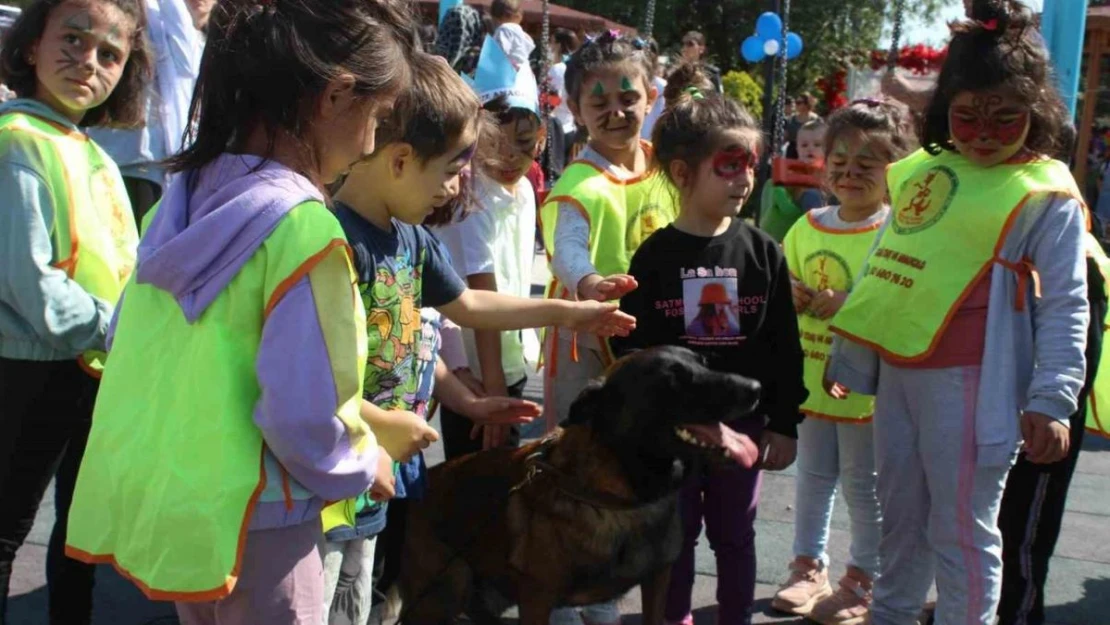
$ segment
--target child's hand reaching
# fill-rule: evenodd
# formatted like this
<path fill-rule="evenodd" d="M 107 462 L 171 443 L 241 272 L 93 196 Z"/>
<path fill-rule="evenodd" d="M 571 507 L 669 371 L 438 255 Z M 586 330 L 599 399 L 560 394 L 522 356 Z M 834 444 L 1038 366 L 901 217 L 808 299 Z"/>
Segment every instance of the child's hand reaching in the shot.
<path fill-rule="evenodd" d="M 579 299 L 603 302 L 618 300 L 638 287 L 637 281 L 631 275 L 617 274 L 603 278 L 595 273 L 582 279 L 578 286 Z"/>
<path fill-rule="evenodd" d="M 760 443 L 761 469 L 776 471 L 786 469 L 795 461 L 797 448 L 797 440 L 780 434 L 767 430 L 762 435 Z"/>
<path fill-rule="evenodd" d="M 379 447 L 378 464 L 374 482 L 370 490 L 370 498 L 374 501 L 386 501 L 395 497 L 395 478 L 393 468 L 393 459 L 384 447 Z"/>
<path fill-rule="evenodd" d="M 808 307 L 809 312 L 819 319 L 823 320 L 830 318 L 837 313 L 844 303 L 847 297 L 847 293 L 842 291 L 835 291 L 831 289 L 826 289 L 814 295 Z"/>
<path fill-rule="evenodd" d="M 379 444 L 388 452 L 391 457 L 399 462 L 407 462 L 415 455 L 440 439 L 438 432 L 428 424 L 426 420 L 412 412 L 408 411 L 386 411 L 387 418 L 371 426 Z"/>
<path fill-rule="evenodd" d="M 465 367 L 454 370 L 453 373 L 463 385 L 478 397 L 483 397 L 486 395 L 483 383 L 474 374 L 469 367 Z"/>
<path fill-rule="evenodd" d="M 618 305 L 614 303 L 602 303 L 595 301 L 581 301 L 570 304 L 569 312 L 561 325 L 575 331 L 599 335 L 603 337 L 618 336 L 627 336 L 636 326 L 636 319 L 626 313 L 620 311 Z"/>
<path fill-rule="evenodd" d="M 1036 464 L 1049 464 L 1057 462 L 1065 458 L 1068 454 L 1070 446 L 1070 428 L 1061 422 L 1046 415 L 1033 412 L 1024 412 L 1021 417 L 1021 431 L 1024 441 L 1023 448 L 1029 461 Z"/>
<path fill-rule="evenodd" d="M 534 402 L 508 397 L 477 397 L 467 405 L 463 414 L 477 425 L 502 425 L 525 424 L 530 423 L 542 413 L 540 406 Z"/>

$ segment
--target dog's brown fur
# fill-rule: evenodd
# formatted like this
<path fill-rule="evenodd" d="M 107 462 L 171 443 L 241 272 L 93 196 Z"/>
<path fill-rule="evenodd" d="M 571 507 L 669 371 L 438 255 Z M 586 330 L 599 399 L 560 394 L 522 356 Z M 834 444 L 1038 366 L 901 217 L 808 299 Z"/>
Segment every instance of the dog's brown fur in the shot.
<path fill-rule="evenodd" d="M 701 412 L 713 417 L 685 418 L 685 422 L 711 422 L 743 415 L 754 407 L 759 386 L 738 376 L 711 372 L 695 354 L 675 347 L 639 352 L 611 374 L 604 386 L 588 389 L 575 403 L 567 428 L 543 443 L 545 466 L 529 480 L 530 457 L 542 448 L 539 442 L 518 450 L 495 450 L 464 457 L 430 470 L 428 496 L 410 509 L 401 572 L 402 625 L 437 625 L 450 622 L 463 610 L 477 623 L 496 623 L 502 610 L 519 601 L 521 625 L 546 625 L 554 607 L 593 604 L 618 598 L 634 586 L 642 586 L 645 625 L 660 625 L 670 566 L 678 557 L 683 537 L 677 509 L 677 495 L 687 469 L 703 452 L 679 440 L 674 431 L 680 415 Z"/>

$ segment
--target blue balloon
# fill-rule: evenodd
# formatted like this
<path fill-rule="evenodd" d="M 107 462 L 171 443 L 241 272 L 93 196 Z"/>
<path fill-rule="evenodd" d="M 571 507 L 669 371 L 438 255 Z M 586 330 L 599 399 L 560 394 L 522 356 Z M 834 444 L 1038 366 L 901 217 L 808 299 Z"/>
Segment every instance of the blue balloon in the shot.
<path fill-rule="evenodd" d="M 800 55 L 803 49 L 803 42 L 800 36 L 790 31 L 786 36 L 786 53 L 788 59 L 793 59 Z"/>
<path fill-rule="evenodd" d="M 756 63 L 762 61 L 765 55 L 763 47 L 763 42 L 758 36 L 750 36 L 743 41 L 741 48 L 741 54 L 744 59 L 751 63 Z"/>
<path fill-rule="evenodd" d="M 772 40 L 781 40 L 782 36 L 783 22 L 778 14 L 771 12 L 764 12 L 758 19 L 756 25 L 756 33 L 763 41 Z"/>

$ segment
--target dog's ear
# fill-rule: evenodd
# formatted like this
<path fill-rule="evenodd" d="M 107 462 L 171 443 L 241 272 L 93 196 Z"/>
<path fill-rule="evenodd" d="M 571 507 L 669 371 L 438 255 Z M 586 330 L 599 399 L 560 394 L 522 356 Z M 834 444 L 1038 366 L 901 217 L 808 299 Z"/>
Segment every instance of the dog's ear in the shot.
<path fill-rule="evenodd" d="M 605 406 L 608 398 L 602 382 L 596 381 L 591 381 L 572 403 L 569 412 L 567 425 L 585 425 L 590 424 L 594 417 L 605 413 Z"/>

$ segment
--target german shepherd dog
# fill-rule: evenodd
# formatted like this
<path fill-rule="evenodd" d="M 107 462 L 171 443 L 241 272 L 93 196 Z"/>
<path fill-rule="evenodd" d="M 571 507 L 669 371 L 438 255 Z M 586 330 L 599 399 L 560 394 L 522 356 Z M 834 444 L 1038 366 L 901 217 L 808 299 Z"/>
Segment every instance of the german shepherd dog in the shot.
<path fill-rule="evenodd" d="M 442 625 L 464 612 L 478 625 L 500 623 L 500 615 L 513 604 L 519 605 L 521 625 L 546 625 L 555 607 L 593 604 L 617 599 L 638 584 L 642 587 L 644 625 L 661 625 L 670 569 L 684 543 L 676 498 L 687 474 L 702 460 L 754 465 L 760 453 L 752 441 L 721 423 L 748 415 L 754 409 L 761 391 L 757 382 L 735 375 L 711 371 L 700 356 L 685 348 L 663 347 L 636 352 L 616 362 L 602 384 L 591 385 L 574 401 L 565 429 L 519 450 L 501 449 L 469 455 L 431 469 L 427 496 L 409 511 L 399 583 L 402 625 Z"/>

